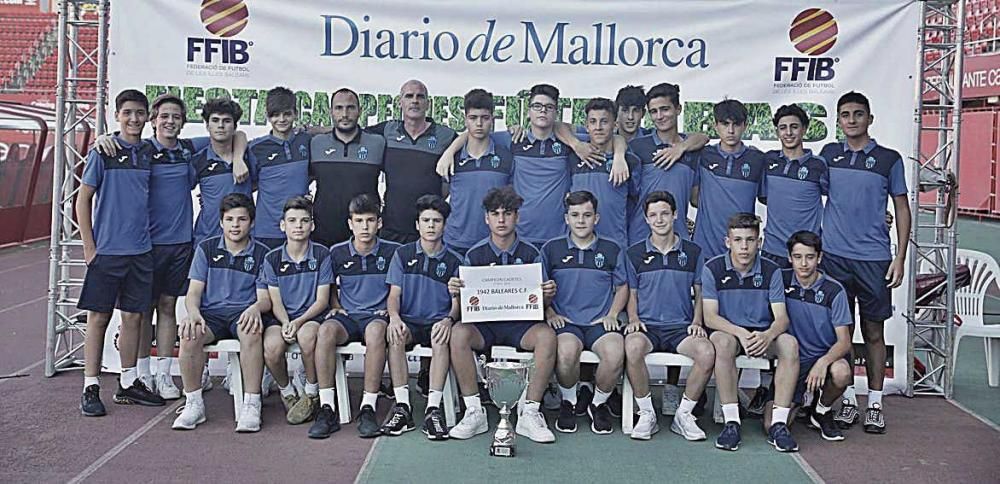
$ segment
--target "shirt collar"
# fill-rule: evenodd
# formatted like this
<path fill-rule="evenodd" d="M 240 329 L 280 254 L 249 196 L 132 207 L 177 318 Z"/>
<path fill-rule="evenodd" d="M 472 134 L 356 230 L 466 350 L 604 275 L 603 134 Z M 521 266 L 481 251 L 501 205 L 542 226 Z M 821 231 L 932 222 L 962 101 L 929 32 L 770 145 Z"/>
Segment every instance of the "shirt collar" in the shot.
<path fill-rule="evenodd" d="M 813 156 L 811 149 L 805 148 L 803 156 L 795 159 L 790 159 L 784 155 L 783 150 L 779 150 L 779 154 L 780 158 L 786 161 L 789 161 L 801 163 L 807 160 Z"/>
<path fill-rule="evenodd" d="M 227 165 L 231 164 L 215 152 L 213 147 L 209 144 L 206 150 L 206 155 L 208 159 L 212 160 L 221 161 Z"/>
<path fill-rule="evenodd" d="M 307 261 L 312 260 L 316 260 L 313 252 L 313 246 L 314 244 L 311 240 L 307 242 L 307 247 L 304 260 Z M 285 244 L 284 242 L 281 247 L 282 259 L 281 257 L 282 262 L 294 262 L 288 253 L 287 248 L 287 240 Z"/>
<path fill-rule="evenodd" d="M 360 253 L 356 249 L 354 245 L 354 237 L 352 236 L 349 241 L 348 245 L 349 247 L 349 251 L 352 256 L 358 256 Z M 381 239 L 376 236 L 375 242 L 370 253 L 367 255 L 373 255 L 378 253 L 380 247 Z"/>
<path fill-rule="evenodd" d="M 651 236 L 646 238 L 645 242 L 645 246 L 646 252 L 651 252 L 660 253 L 659 249 L 654 246 L 651 241 Z M 676 251 L 680 251 L 681 247 L 683 243 L 683 239 L 679 236 L 677 236 L 677 240 L 675 243 L 667 252 L 668 253 Z"/>
<path fill-rule="evenodd" d="M 797 277 L 793 272 L 791 279 L 791 284 L 800 288 L 805 289 L 813 289 L 820 286 L 824 279 L 824 275 L 822 271 L 818 271 L 818 277 L 809 288 L 804 288 L 799 281 Z"/>
<path fill-rule="evenodd" d="M 181 145 L 180 140 L 176 141 L 174 148 L 168 148 L 161 144 L 155 136 L 148 138 L 149 141 L 157 152 L 172 151 L 178 151 L 182 149 Z"/>
<path fill-rule="evenodd" d="M 336 136 L 336 127 L 330 134 L 334 141 L 341 144 L 345 146 L 349 145 L 353 143 L 360 142 L 362 135 L 363 130 L 359 126 L 356 131 L 354 136 L 346 142 L 344 142 Z"/>
<path fill-rule="evenodd" d="M 670 147 L 674 145 L 659 138 L 658 132 L 654 129 L 652 131 L 652 136 L 654 141 L 657 146 L 666 146 Z M 687 135 L 683 133 L 678 133 L 678 135 L 682 141 L 687 140 Z"/>
<path fill-rule="evenodd" d="M 577 245 L 573 240 L 571 234 L 567 234 L 566 238 L 567 242 L 567 248 L 571 249 L 588 250 L 592 250 L 596 249 L 598 238 L 595 233 L 595 236 L 591 243 L 585 247 L 581 247 Z"/>
<path fill-rule="evenodd" d="M 743 156 L 748 149 L 747 143 L 741 143 L 740 148 L 736 153 L 732 153 L 725 151 L 721 148 L 721 142 L 715 145 L 718 152 L 723 158 L 727 158 L 731 157 L 737 159 Z"/>
<path fill-rule="evenodd" d="M 861 151 L 862 151 L 866 154 L 868 154 L 876 147 L 877 143 L 874 138 L 870 138 L 869 142 L 863 147 Z M 843 152 L 848 153 L 854 152 L 848 144 L 846 140 L 843 143 Z"/>
<path fill-rule="evenodd" d="M 254 248 L 255 242 L 254 238 L 251 236 L 248 243 L 246 247 L 237 254 L 237 256 L 246 255 L 250 254 Z M 226 240 L 225 235 L 219 236 L 219 242 L 217 248 L 225 250 L 228 253 L 225 243 Z"/>
<path fill-rule="evenodd" d="M 513 255 L 517 248 L 520 242 L 519 237 L 515 234 L 515 239 L 508 250 L 501 249 L 493 243 L 491 235 L 487 237 L 487 243 L 494 253 L 498 257 L 505 253 L 509 255 Z"/>
<path fill-rule="evenodd" d="M 755 257 L 754 263 L 747 275 L 761 273 L 761 256 L 759 252 Z M 726 269 L 729 270 L 736 271 L 732 263 L 731 256 L 730 252 L 726 251 L 724 259 L 725 257 Z"/>
<path fill-rule="evenodd" d="M 133 150 L 137 148 L 141 145 L 143 141 L 142 139 L 137 143 L 134 144 L 130 143 L 123 138 L 115 133 L 114 138 L 122 148 L 127 149 Z"/>
<path fill-rule="evenodd" d="M 533 133 L 529 126 L 529 128 L 525 132 L 526 137 L 531 143 L 535 143 L 539 140 Z M 552 140 L 554 143 L 556 140 L 554 129 L 545 140 Z"/>
<path fill-rule="evenodd" d="M 268 134 L 263 137 L 267 140 L 279 145 L 283 146 L 291 143 L 294 138 L 294 131 L 291 137 L 287 140 L 282 139 L 274 135 L 273 132 L 268 132 Z"/>
<path fill-rule="evenodd" d="M 485 157 L 488 155 L 495 155 L 495 145 L 492 137 L 489 137 L 489 144 L 486 152 L 479 158 Z M 460 153 L 460 159 L 464 160 L 473 158 L 469 153 L 467 149 L 468 142 L 463 146 Z"/>

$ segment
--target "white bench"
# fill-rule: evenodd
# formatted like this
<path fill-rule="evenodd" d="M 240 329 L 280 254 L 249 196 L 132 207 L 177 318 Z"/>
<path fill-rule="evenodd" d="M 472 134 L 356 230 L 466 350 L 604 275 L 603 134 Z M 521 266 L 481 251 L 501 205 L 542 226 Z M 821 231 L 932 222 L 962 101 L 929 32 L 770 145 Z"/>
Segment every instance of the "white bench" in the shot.
<path fill-rule="evenodd" d="M 243 400 L 243 388 L 242 375 L 239 358 L 240 348 L 240 342 L 236 339 L 226 339 L 217 341 L 214 344 L 203 347 L 206 353 L 226 353 L 228 358 L 228 363 L 231 373 L 229 392 L 233 397 L 234 415 L 234 419 L 238 420 Z"/>

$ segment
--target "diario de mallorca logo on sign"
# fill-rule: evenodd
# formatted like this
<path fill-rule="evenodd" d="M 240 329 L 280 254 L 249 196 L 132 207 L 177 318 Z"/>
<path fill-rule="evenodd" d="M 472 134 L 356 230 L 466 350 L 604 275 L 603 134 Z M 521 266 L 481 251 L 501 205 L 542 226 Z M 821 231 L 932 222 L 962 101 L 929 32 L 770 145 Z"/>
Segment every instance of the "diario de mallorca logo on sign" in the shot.
<path fill-rule="evenodd" d="M 203 0 L 200 7 L 200 20 L 206 31 L 214 37 L 187 37 L 186 57 L 188 74 L 218 77 L 244 77 L 249 75 L 249 70 L 246 65 L 250 60 L 250 49 L 254 42 L 235 37 L 244 30 L 249 20 L 249 10 L 244 0 Z"/>
<path fill-rule="evenodd" d="M 775 92 L 792 92 L 805 93 L 828 92 L 834 90 L 833 80 L 835 76 L 834 65 L 839 62 L 839 58 L 822 56 L 833 48 L 837 41 L 839 28 L 836 18 L 828 11 L 817 8 L 810 8 L 800 12 L 792 19 L 788 32 L 789 43 L 801 56 L 775 57 L 773 82 Z"/>

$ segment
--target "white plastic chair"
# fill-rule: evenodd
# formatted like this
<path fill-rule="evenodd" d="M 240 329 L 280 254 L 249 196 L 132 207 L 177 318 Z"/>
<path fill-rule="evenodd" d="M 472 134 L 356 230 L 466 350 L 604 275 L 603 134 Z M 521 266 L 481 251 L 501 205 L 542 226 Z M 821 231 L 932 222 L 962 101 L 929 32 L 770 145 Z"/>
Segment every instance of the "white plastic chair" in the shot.
<path fill-rule="evenodd" d="M 967 264 L 971 274 L 971 285 L 957 290 L 955 297 L 955 309 L 962 322 L 955 332 L 953 351 L 953 370 L 956 365 L 960 341 L 965 336 L 984 337 L 988 383 L 992 387 L 1000 386 L 1000 324 L 984 325 L 984 301 L 989 288 L 995 284 L 1000 273 L 997 262 L 988 254 L 972 250 L 958 249 L 957 254 L 957 264 Z"/>

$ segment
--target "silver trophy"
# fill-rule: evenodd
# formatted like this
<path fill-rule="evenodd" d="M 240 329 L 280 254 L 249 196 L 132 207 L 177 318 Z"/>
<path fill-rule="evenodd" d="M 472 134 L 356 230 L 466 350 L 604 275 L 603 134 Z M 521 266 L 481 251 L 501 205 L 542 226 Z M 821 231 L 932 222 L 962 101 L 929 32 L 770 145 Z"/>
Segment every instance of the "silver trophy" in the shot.
<path fill-rule="evenodd" d="M 489 362 L 483 366 L 486 385 L 493 400 L 499 408 L 500 420 L 490 450 L 490 455 L 494 456 L 515 457 L 515 435 L 514 430 L 509 420 L 510 409 L 521 397 L 528 383 L 529 372 L 532 366 L 531 362 Z"/>

